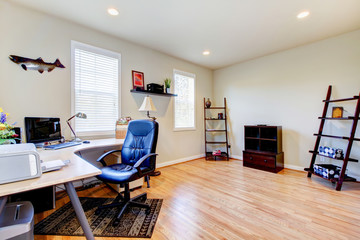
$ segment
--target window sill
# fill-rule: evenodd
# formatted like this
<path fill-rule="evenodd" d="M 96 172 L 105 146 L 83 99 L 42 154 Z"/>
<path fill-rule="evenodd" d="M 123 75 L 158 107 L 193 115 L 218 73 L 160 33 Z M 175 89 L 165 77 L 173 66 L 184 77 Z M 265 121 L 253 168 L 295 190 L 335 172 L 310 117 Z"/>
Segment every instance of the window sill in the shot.
<path fill-rule="evenodd" d="M 174 132 L 185 131 L 196 131 L 196 130 L 195 126 L 194 128 L 174 128 L 173 130 Z"/>
<path fill-rule="evenodd" d="M 86 137 L 95 138 L 108 138 L 115 137 L 115 130 L 113 131 L 96 131 L 82 132 L 78 132 L 76 133 L 77 137 L 82 137 L 82 138 Z"/>

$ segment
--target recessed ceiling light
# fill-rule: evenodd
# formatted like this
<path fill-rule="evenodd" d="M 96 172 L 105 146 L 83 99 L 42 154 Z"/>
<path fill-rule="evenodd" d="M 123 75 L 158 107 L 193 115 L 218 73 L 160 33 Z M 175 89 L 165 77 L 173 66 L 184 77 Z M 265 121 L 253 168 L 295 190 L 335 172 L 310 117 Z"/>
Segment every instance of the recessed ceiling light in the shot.
<path fill-rule="evenodd" d="M 107 13 L 113 16 L 115 16 L 119 14 L 119 11 L 117 9 L 113 8 L 108 8 L 107 12 L 109 12 Z"/>
<path fill-rule="evenodd" d="M 210 53 L 210 51 L 206 50 L 205 51 L 204 50 L 202 54 L 205 55 L 209 55 Z"/>
<path fill-rule="evenodd" d="M 302 11 L 304 12 L 300 12 L 297 16 L 298 19 L 301 19 L 306 17 L 311 13 L 308 11 Z"/>

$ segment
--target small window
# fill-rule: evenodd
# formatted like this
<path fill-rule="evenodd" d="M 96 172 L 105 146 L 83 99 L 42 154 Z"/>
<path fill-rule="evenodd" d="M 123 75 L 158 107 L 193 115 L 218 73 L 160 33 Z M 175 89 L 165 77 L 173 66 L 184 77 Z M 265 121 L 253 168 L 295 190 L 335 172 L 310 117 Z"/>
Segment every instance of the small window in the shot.
<path fill-rule="evenodd" d="M 174 70 L 174 93 L 178 95 L 174 99 L 174 130 L 195 130 L 195 75 L 191 73 L 184 72 L 176 70 Z"/>
<path fill-rule="evenodd" d="M 87 119 L 74 118 L 74 128 L 77 134 L 82 135 L 105 135 L 114 134 L 115 123 L 119 115 L 119 95 L 121 56 L 120 54 L 74 41 L 71 42 L 72 60 L 72 114 L 80 112 L 87 114 Z"/>

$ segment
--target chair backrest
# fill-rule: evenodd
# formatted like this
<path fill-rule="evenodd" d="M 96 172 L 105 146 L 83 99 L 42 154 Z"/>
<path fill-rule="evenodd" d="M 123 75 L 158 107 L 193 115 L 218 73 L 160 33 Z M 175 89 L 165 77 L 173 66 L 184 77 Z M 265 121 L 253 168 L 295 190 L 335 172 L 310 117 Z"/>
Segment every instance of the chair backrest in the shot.
<path fill-rule="evenodd" d="M 142 120 L 134 120 L 129 122 L 127 133 L 124 142 L 121 153 L 121 159 L 122 163 L 130 165 L 134 165 L 141 157 L 147 154 L 156 152 L 156 148 L 158 136 L 158 124 L 156 121 L 149 119 L 149 120 L 146 119 Z M 140 167 L 145 167 L 150 169 L 148 170 L 155 170 L 156 166 L 156 156 L 153 156 L 143 162 Z"/>

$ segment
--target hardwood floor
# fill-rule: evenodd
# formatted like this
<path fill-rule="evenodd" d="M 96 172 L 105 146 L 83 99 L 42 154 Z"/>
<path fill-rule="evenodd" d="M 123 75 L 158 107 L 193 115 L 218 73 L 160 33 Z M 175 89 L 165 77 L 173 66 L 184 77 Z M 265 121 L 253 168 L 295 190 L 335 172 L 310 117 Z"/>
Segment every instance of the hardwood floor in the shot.
<path fill-rule="evenodd" d="M 183 240 L 202 239 L 359 239 L 360 233 L 360 183 L 344 183 L 342 191 L 338 192 L 331 183 L 315 176 L 307 178 L 305 172 L 285 169 L 276 174 L 244 167 L 241 161 L 234 160 L 217 162 L 199 159 L 192 161 L 163 168 L 161 176 L 151 177 L 151 188 L 147 189 L 145 183 L 143 188 L 133 191 L 132 196 L 147 192 L 149 198 L 163 198 L 164 202 L 152 238 L 156 240 L 169 239 Z M 78 192 L 79 196 L 100 197 L 113 197 L 117 195 L 103 185 L 98 187 Z M 38 240 L 73 240 L 84 239 L 84 237 L 46 236 L 34 236 Z M 36 222 L 50 214 L 53 210 L 38 214 L 34 217 Z M 57 201 L 58 208 L 69 200 L 66 196 Z M 98 240 L 110 240 L 116 238 L 103 238 L 97 237 Z"/>

